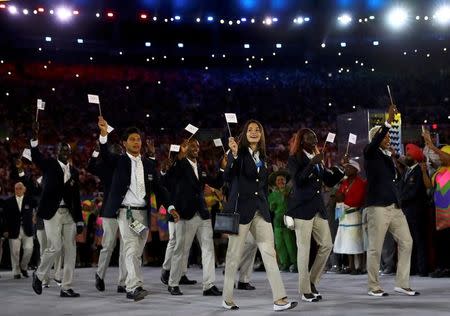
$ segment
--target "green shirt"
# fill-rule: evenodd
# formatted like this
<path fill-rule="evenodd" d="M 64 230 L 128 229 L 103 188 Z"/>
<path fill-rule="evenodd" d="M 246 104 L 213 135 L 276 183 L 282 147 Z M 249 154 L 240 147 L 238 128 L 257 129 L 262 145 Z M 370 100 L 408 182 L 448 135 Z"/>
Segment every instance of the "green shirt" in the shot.
<path fill-rule="evenodd" d="M 277 227 L 284 227 L 284 224 L 283 217 L 287 209 L 287 196 L 289 191 L 287 187 L 281 191 L 279 189 L 275 189 L 271 194 L 270 192 L 268 199 L 269 203 L 270 211 L 274 213 L 274 226 Z"/>

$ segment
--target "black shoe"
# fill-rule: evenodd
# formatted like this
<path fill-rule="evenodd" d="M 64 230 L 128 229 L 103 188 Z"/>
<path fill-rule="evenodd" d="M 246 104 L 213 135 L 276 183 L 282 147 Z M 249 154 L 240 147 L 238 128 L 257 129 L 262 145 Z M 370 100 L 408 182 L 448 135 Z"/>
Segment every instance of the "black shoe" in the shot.
<path fill-rule="evenodd" d="M 222 295 L 222 291 L 220 291 L 215 285 L 210 288 L 210 289 L 203 291 L 203 296 L 220 296 Z"/>
<path fill-rule="evenodd" d="M 15 279 L 21 279 L 21 275 L 19 274 L 17 274 L 12 277 Z"/>
<path fill-rule="evenodd" d="M 60 288 L 62 284 L 62 281 L 55 278 L 54 280 L 57 284 Z"/>
<path fill-rule="evenodd" d="M 21 269 L 22 276 L 26 278 L 30 278 L 29 277 L 27 270 L 23 270 Z"/>
<path fill-rule="evenodd" d="M 197 284 L 197 281 L 195 280 L 190 280 L 185 276 L 187 275 L 183 275 L 180 280 L 179 283 L 179 284 L 186 285 L 192 285 Z"/>
<path fill-rule="evenodd" d="M 179 286 L 173 286 L 175 287 L 168 286 L 168 290 L 171 295 L 177 295 L 175 296 L 182 295 L 183 295 L 183 294 L 180 289 Z"/>
<path fill-rule="evenodd" d="M 307 294 L 303 294 L 301 297 L 302 300 L 308 302 L 317 302 L 319 301 L 313 293 L 305 293 Z"/>
<path fill-rule="evenodd" d="M 105 285 L 104 280 L 100 278 L 98 274 L 96 272 L 95 277 L 95 286 L 97 290 L 102 292 L 105 291 Z"/>
<path fill-rule="evenodd" d="M 250 284 L 251 283 L 238 282 L 237 289 L 242 290 L 255 290 L 255 287 Z"/>
<path fill-rule="evenodd" d="M 33 272 L 32 281 L 32 287 L 34 291 L 36 294 L 41 295 L 42 293 L 42 281 L 37 277 L 36 272 Z"/>
<path fill-rule="evenodd" d="M 126 293 L 126 287 L 124 286 L 120 286 L 120 284 L 117 288 L 117 293 Z"/>
<path fill-rule="evenodd" d="M 162 269 L 161 276 L 161 282 L 166 285 L 168 285 L 168 283 L 170 275 L 170 271 L 168 270 L 166 270 Z"/>
<path fill-rule="evenodd" d="M 319 300 L 322 300 L 322 296 L 318 291 L 313 283 L 311 283 L 311 291 L 314 296 Z"/>
<path fill-rule="evenodd" d="M 76 297 L 80 297 L 80 294 L 75 292 L 71 289 L 65 290 L 61 289 L 60 293 L 60 297 L 68 297 L 72 298 Z"/>
<path fill-rule="evenodd" d="M 136 302 L 142 300 L 148 295 L 148 291 L 142 288 L 143 287 L 138 287 L 132 292 L 127 292 L 126 296 L 128 299 L 132 299 Z"/>

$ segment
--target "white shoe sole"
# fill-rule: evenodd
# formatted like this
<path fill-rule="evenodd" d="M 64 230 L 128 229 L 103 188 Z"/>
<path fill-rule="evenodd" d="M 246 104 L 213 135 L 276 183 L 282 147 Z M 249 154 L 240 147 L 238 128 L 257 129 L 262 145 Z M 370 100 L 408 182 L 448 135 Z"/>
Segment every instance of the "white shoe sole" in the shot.
<path fill-rule="evenodd" d="M 301 298 L 303 300 L 301 301 L 310 302 L 317 302 L 320 300 L 315 296 L 312 298 L 306 298 L 303 294 Z"/>
<path fill-rule="evenodd" d="M 385 292 L 377 293 L 375 293 L 371 291 L 370 292 L 369 290 L 368 295 L 376 297 L 385 297 L 389 296 L 389 294 Z"/>
<path fill-rule="evenodd" d="M 222 307 L 228 310 L 238 310 L 239 308 L 239 306 L 235 305 L 229 305 L 224 301 L 222 301 Z"/>
<path fill-rule="evenodd" d="M 273 307 L 274 311 L 282 311 L 289 310 L 295 308 L 298 304 L 298 302 L 290 302 L 284 305 L 280 305 L 274 304 Z"/>
<path fill-rule="evenodd" d="M 395 292 L 409 296 L 416 296 L 420 294 L 419 292 L 413 291 L 407 291 L 401 288 L 397 287 L 395 287 L 394 290 Z"/>

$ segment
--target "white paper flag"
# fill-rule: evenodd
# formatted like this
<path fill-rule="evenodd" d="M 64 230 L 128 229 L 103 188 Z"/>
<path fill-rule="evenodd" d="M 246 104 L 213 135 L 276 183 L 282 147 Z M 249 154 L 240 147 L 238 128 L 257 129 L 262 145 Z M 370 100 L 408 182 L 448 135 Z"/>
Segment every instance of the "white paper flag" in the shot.
<path fill-rule="evenodd" d="M 237 117 L 235 113 L 225 113 L 226 122 L 231 123 L 238 123 L 237 121 Z"/>
<path fill-rule="evenodd" d="M 219 137 L 218 139 L 215 139 L 213 140 L 216 147 L 222 147 L 223 145 L 222 141 Z"/>
<path fill-rule="evenodd" d="M 23 157 L 29 160 L 30 161 L 32 161 L 31 152 L 31 150 L 27 148 L 26 147 L 23 151 L 22 156 Z"/>
<path fill-rule="evenodd" d="M 336 134 L 329 132 L 326 139 L 326 142 L 333 143 L 334 143 L 335 138 Z"/>
<path fill-rule="evenodd" d="M 350 133 L 349 134 L 348 142 L 354 144 L 356 144 L 357 139 L 357 135 Z"/>
<path fill-rule="evenodd" d="M 114 128 L 108 125 L 107 128 L 107 133 L 111 133 L 114 129 Z"/>
<path fill-rule="evenodd" d="M 179 152 L 180 150 L 180 145 L 170 145 L 170 152 Z"/>
<path fill-rule="evenodd" d="M 186 130 L 192 134 L 194 134 L 200 129 L 190 124 L 189 124 L 185 127 L 185 131 Z"/>
<path fill-rule="evenodd" d="M 41 99 L 37 99 L 37 109 L 40 110 L 45 110 L 45 101 L 44 103 Z"/>
<path fill-rule="evenodd" d="M 96 95 L 88 94 L 88 102 L 91 103 L 96 104 L 100 104 L 99 97 L 100 96 Z"/>

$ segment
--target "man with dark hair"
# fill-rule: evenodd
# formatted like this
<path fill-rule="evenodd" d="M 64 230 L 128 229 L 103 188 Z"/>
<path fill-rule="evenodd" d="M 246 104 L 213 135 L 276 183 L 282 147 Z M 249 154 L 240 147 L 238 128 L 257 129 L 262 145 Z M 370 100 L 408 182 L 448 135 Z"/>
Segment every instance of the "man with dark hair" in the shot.
<path fill-rule="evenodd" d="M 57 158 L 44 158 L 38 147 L 38 126 L 33 127 L 34 136 L 31 142 L 31 152 L 32 160 L 41 171 L 43 175 L 42 184 L 42 193 L 37 212 L 37 216 L 43 219 L 46 233 L 50 245 L 44 252 L 41 258 L 41 262 L 37 270 L 33 275 L 33 280 L 32 287 L 36 294 L 40 295 L 42 292 L 42 281 L 46 280 L 50 270 L 56 260 L 64 247 L 64 267 L 60 295 L 62 297 L 79 297 L 80 295 L 71 289 L 76 260 L 76 245 L 75 238 L 76 234 L 82 233 L 84 224 L 81 210 L 79 180 L 79 172 L 69 163 L 71 156 L 71 146 L 65 143 L 60 143 L 57 148 Z"/>
<path fill-rule="evenodd" d="M 103 218 L 117 218 L 120 232 L 124 247 L 126 268 L 128 274 L 126 280 L 126 297 L 135 301 L 141 301 L 148 293 L 143 287 L 143 279 L 141 269 L 142 259 L 141 259 L 146 242 L 150 225 L 150 195 L 153 191 L 159 204 L 167 205 L 169 199 L 167 190 L 161 184 L 154 163 L 141 155 L 142 142 L 140 132 L 137 128 L 128 128 L 122 138 L 122 144 L 127 153 L 121 155 L 110 152 L 107 146 L 108 135 L 107 131 L 108 123 L 100 116 L 98 122 L 100 133 L 100 154 L 102 158 L 109 167 L 112 174 L 112 180 L 109 194 L 104 207 Z"/>
<path fill-rule="evenodd" d="M 103 216 L 105 206 L 109 193 L 113 175 L 110 167 L 105 161 L 100 154 L 100 148 L 98 143 L 89 161 L 87 171 L 99 178 L 103 187 L 103 201 L 99 216 L 102 217 L 102 226 L 103 230 L 102 245 L 98 261 L 98 267 L 95 276 L 95 286 L 98 291 L 105 291 L 105 285 L 104 280 L 109 263 L 117 242 L 117 233 L 119 228 L 117 218 L 109 218 Z M 125 282 L 127 274 L 125 264 L 123 241 L 120 237 L 119 264 L 119 274 L 117 292 L 120 293 L 126 293 Z M 122 154 L 123 150 L 119 144 L 114 144 L 110 146 L 111 152 L 118 155 Z"/>
<path fill-rule="evenodd" d="M 184 271 L 187 263 L 190 248 L 195 235 L 200 243 L 202 254 L 203 278 L 203 296 L 219 296 L 223 293 L 214 285 L 215 279 L 215 262 L 212 225 L 210 215 L 205 203 L 203 190 L 206 182 L 206 172 L 202 171 L 198 165 L 197 160 L 200 148 L 199 143 L 196 139 L 192 138 L 183 144 L 177 160 L 168 172 L 168 177 L 173 179 L 174 186 L 171 192 L 171 197 L 174 205 L 180 216 L 180 220 L 175 224 L 176 240 L 173 256 L 171 263 L 168 291 L 173 295 L 182 295 L 179 286 Z"/>

